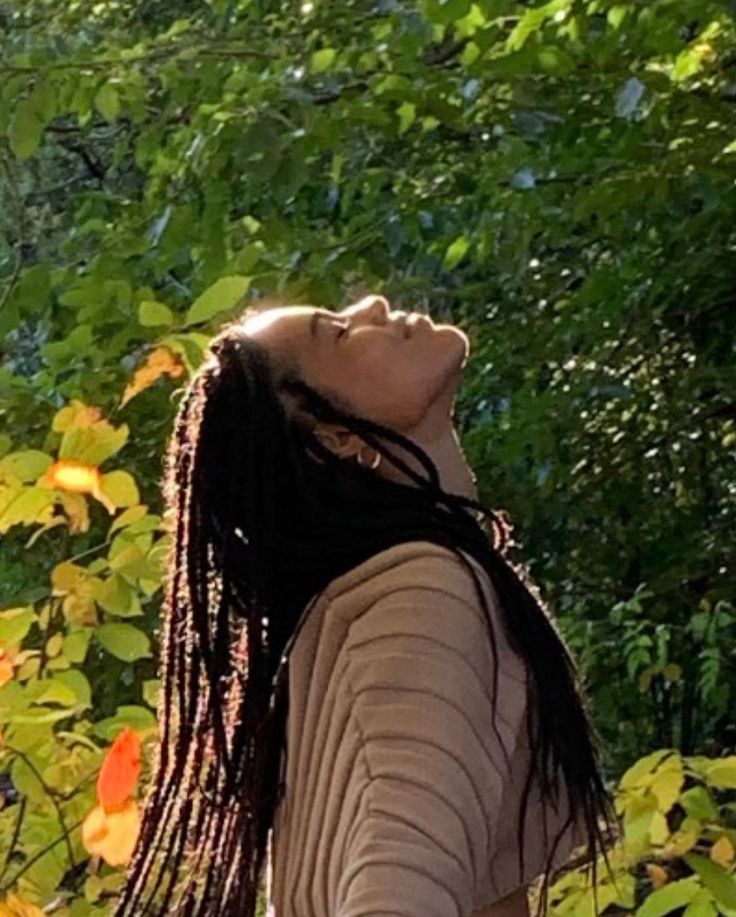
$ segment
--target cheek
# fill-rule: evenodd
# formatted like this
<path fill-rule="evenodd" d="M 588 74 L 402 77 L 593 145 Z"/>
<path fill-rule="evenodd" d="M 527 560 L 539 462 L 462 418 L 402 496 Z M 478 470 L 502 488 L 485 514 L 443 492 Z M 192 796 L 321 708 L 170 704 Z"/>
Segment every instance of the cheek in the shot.
<path fill-rule="evenodd" d="M 351 379 L 350 394 L 352 402 L 361 404 L 364 415 L 375 421 L 394 428 L 413 427 L 421 421 L 441 384 L 439 366 L 433 365 L 432 354 L 408 347 L 396 348 L 396 352 L 369 353 L 364 351 L 355 361 Z"/>

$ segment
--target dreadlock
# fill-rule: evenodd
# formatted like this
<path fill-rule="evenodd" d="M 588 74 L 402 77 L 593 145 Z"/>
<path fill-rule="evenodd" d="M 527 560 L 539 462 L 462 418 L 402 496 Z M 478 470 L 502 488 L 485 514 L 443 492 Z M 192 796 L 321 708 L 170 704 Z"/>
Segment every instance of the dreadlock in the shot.
<path fill-rule="evenodd" d="M 387 427 L 354 415 L 336 393 L 328 397 L 305 382 L 287 360 L 283 365 L 243 330 L 246 319 L 259 309 L 251 307 L 221 328 L 182 396 L 164 458 L 164 521 L 171 535 L 166 562 L 160 656 L 159 736 L 137 842 L 113 916 L 254 917 L 264 875 L 269 832 L 285 786 L 279 777 L 285 754 L 288 654 L 311 605 L 332 580 L 390 545 L 424 539 L 451 548 L 472 575 L 486 618 L 494 656 L 498 654 L 487 604 L 475 570 L 458 548 L 477 559 L 495 586 L 509 639 L 529 665 L 527 727 L 533 754 L 518 821 L 519 869 L 523 869 L 522 835 L 532 778 L 539 771 L 543 795 L 550 796 L 550 775 L 561 769 L 570 792 L 571 821 L 582 808 L 588 840 L 586 862 L 591 864 L 597 917 L 596 859 L 601 848 L 611 875 L 599 814 L 610 838 L 620 826 L 597 765 L 600 738 L 590 718 L 583 686 L 557 626 L 523 567 L 507 558 L 511 529 L 507 519 L 474 500 L 443 491 L 435 464 L 417 444 Z M 415 482 L 416 488 L 393 481 L 337 456 L 313 434 L 318 421 L 342 423 Z M 426 474 L 419 474 L 387 447 L 386 440 L 414 455 Z M 544 873 L 538 915 L 546 913 L 553 847 Z M 156 880 L 143 901 L 152 872 Z M 494 697 L 499 671 L 494 665 Z"/>

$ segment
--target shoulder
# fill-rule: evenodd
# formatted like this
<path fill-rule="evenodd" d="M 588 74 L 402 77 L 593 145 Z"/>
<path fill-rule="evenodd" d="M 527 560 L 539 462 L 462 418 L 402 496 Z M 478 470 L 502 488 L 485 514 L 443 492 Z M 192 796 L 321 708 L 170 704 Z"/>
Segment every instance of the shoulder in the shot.
<path fill-rule="evenodd" d="M 426 648 L 432 640 L 451 645 L 456 651 L 480 653 L 488 642 L 489 617 L 495 631 L 501 616 L 490 578 L 478 561 L 463 552 L 466 561 L 450 548 L 427 541 L 412 541 L 399 544 L 377 554 L 333 582 L 327 590 L 327 620 L 344 634 L 348 649 L 377 638 L 405 640 L 411 636 L 422 638 Z M 484 608 L 480 594 L 484 594 L 488 613 Z"/>
<path fill-rule="evenodd" d="M 423 590 L 429 599 L 433 593 L 438 599 L 444 595 L 456 599 L 476 608 L 480 608 L 479 587 L 485 594 L 488 603 L 495 605 L 497 600 L 490 578 L 479 562 L 465 551 L 457 550 L 429 541 L 417 540 L 399 543 L 374 555 L 356 567 L 334 580 L 324 592 L 333 605 L 349 614 L 393 594 L 397 595 L 408 590 Z"/>

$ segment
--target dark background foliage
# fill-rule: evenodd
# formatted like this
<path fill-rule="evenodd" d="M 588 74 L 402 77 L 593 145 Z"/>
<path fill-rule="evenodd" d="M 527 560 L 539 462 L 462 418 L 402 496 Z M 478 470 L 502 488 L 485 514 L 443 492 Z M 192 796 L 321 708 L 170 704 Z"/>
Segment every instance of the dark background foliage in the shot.
<path fill-rule="evenodd" d="M 734 307 L 736 296 L 736 2 L 557 0 L 542 5 L 506 0 L 280 4 L 243 0 L 180 2 L 0 2 L 0 415 L 0 456 L 27 450 L 53 451 L 60 439 L 51 426 L 56 412 L 76 398 L 131 431 L 117 458 L 134 476 L 141 502 L 158 511 L 162 447 L 173 417 L 172 391 L 182 380 L 164 375 L 121 402 L 135 371 L 156 348 L 167 347 L 191 371 L 212 331 L 247 301 L 267 296 L 340 308 L 367 292 L 383 292 L 393 304 L 460 324 L 471 335 L 472 351 L 458 405 L 458 423 L 484 501 L 511 514 L 518 548 L 582 665 L 611 777 L 654 748 L 673 746 L 685 754 L 730 755 L 736 745 L 733 560 L 736 525 Z M 55 564 L 105 547 L 106 510 L 90 500 L 88 528 L 49 527 L 28 551 L 28 528 L 7 515 L 15 494 L 0 475 L 1 579 L 7 607 L 41 600 Z M 141 703 L 142 682 L 155 674 L 151 658 L 134 670 L 101 647 L 86 662 L 96 716 L 112 716 L 119 705 Z M 149 635 L 157 626 L 159 593 L 142 597 L 142 624 Z"/>

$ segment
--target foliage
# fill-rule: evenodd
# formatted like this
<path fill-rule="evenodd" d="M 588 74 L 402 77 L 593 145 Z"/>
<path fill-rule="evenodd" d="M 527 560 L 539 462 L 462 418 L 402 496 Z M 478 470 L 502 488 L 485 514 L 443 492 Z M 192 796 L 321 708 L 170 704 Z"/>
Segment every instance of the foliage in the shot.
<path fill-rule="evenodd" d="M 554 0 L 540 5 L 508 0 L 383 0 L 370 4 L 272 6 L 262 0 L 195 0 L 185 8 L 165 2 L 0 2 L 0 412 L 0 525 L 4 595 L 0 623 L 0 729 L 3 734 L 0 892 L 12 892 L 0 910 L 31 914 L 36 904 L 72 917 L 103 912 L 121 871 L 85 847 L 81 825 L 99 803 L 94 783 L 115 742 L 129 728 L 143 741 L 140 783 L 145 787 L 156 730 L 156 642 L 166 531 L 158 512 L 162 446 L 173 415 L 172 396 L 196 368 L 212 331 L 251 298 L 342 306 L 368 291 L 385 291 L 396 307 L 424 310 L 465 327 L 473 343 L 456 417 L 484 501 L 510 510 L 525 561 L 542 586 L 585 673 L 612 780 L 618 773 L 635 860 L 622 862 L 623 892 L 610 906 L 630 910 L 646 896 L 645 917 L 686 905 L 689 917 L 733 916 L 733 803 L 714 804 L 711 793 L 733 789 L 732 774 L 736 696 L 733 586 L 725 575 L 734 562 L 736 432 L 733 311 L 735 266 L 734 3 L 711 0 Z M 698 784 L 666 795 L 632 783 L 673 765 Z M 559 909 L 591 914 L 577 871 L 568 876 Z M 661 856 L 667 830 L 694 835 L 693 845 L 670 860 Z M 678 750 L 662 763 L 652 748 Z"/>
<path fill-rule="evenodd" d="M 637 761 L 621 778 L 616 789 L 615 804 L 624 826 L 623 835 L 610 852 L 611 874 L 605 872 L 602 857 L 597 863 L 601 880 L 597 885 L 598 908 L 609 913 L 635 911 L 638 917 L 659 917 L 680 909 L 684 917 L 716 917 L 717 913 L 732 917 L 736 907 L 736 876 L 733 872 L 736 856 L 736 755 L 715 759 L 704 756 L 683 756 L 673 749 L 658 749 Z M 551 914 L 584 917 L 594 914 L 592 885 L 582 869 L 575 869 L 573 861 L 550 889 Z"/>

